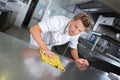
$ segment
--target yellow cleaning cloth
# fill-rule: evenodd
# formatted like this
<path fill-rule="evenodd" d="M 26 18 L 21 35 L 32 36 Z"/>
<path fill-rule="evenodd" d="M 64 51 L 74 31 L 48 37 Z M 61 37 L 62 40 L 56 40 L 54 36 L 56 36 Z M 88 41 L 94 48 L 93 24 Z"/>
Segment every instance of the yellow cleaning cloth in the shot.
<path fill-rule="evenodd" d="M 60 62 L 59 58 L 55 53 L 52 59 L 47 57 L 47 56 L 42 53 L 42 49 L 40 47 L 40 56 L 42 61 L 47 63 L 61 70 L 61 71 L 65 71 L 64 67 L 63 67 L 61 62 Z"/>

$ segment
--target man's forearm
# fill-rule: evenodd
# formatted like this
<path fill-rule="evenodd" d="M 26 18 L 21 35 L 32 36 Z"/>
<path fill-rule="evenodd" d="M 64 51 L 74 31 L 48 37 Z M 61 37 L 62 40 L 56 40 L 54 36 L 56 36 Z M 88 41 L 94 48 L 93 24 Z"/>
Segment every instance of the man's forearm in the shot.
<path fill-rule="evenodd" d="M 72 56 L 75 60 L 79 58 L 77 49 L 75 49 L 71 48 L 71 54 Z"/>
<path fill-rule="evenodd" d="M 45 43 L 42 38 L 41 34 L 42 32 L 39 26 L 37 25 L 34 26 L 30 28 L 30 32 L 32 35 L 34 39 L 39 46 L 39 47 L 43 48 L 47 48 L 46 44 Z"/>

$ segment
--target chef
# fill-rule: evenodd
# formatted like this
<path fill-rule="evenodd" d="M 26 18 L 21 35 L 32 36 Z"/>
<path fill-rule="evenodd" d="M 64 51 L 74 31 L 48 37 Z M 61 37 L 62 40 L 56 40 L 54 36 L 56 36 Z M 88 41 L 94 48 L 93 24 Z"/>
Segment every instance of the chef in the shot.
<path fill-rule="evenodd" d="M 61 45 L 66 43 L 69 42 L 69 46 L 71 49 L 70 48 L 71 54 L 72 56 L 78 65 L 79 67 L 84 69 L 85 67 L 89 65 L 88 61 L 85 59 L 80 58 L 78 57 L 78 53 L 77 48 L 78 38 L 82 32 L 86 30 L 86 29 L 90 29 L 91 25 L 91 19 L 89 15 L 85 13 L 80 13 L 78 14 L 71 19 L 68 18 L 64 16 L 55 16 L 48 18 L 42 20 L 42 21 L 35 25 L 31 27 L 30 28 L 30 43 L 39 47 L 42 48 L 43 52 L 43 54 L 44 54 L 50 58 L 52 58 L 54 54 L 51 50 L 51 47 L 54 46 Z"/>

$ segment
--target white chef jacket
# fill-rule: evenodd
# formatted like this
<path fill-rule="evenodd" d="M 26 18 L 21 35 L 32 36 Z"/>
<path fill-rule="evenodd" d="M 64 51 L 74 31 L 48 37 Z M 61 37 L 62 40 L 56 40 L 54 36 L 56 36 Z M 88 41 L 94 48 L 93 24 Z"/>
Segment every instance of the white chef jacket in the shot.
<path fill-rule="evenodd" d="M 42 34 L 43 39 L 49 48 L 53 46 L 65 44 L 65 43 L 69 42 L 69 47 L 73 48 L 77 48 L 78 38 L 80 35 L 77 35 L 73 37 L 74 36 L 69 36 L 68 33 L 68 28 L 70 23 L 70 19 L 64 16 L 56 16 L 49 18 L 45 19 L 38 23 L 38 24 L 42 31 L 42 32 L 41 36 Z M 34 39 L 33 38 L 31 34 L 30 37 L 30 43 L 35 45 L 38 46 Z"/>

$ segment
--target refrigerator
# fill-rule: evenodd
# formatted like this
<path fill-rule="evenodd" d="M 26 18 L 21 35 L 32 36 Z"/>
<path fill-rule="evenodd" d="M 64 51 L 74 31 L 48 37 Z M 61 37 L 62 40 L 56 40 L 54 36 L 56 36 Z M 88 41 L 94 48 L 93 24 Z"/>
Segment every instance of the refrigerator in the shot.
<path fill-rule="evenodd" d="M 45 16 L 46 18 L 46 14 L 49 9 L 51 2 L 48 0 L 39 0 L 34 11 L 30 21 L 28 25 L 28 29 L 29 28 L 34 25 L 41 21 Z"/>

